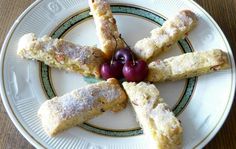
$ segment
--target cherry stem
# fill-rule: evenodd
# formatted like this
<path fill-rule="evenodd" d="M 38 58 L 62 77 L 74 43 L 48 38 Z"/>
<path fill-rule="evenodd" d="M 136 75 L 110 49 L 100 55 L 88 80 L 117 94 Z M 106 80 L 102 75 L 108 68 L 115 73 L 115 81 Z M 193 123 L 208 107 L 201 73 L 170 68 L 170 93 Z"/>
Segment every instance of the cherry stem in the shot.
<path fill-rule="evenodd" d="M 120 33 L 119 37 L 125 44 L 131 51 L 131 49 L 129 45 L 128 45 L 121 35 Z M 135 64 L 135 62 L 133 53 L 131 52 L 133 63 L 134 66 Z"/>
<path fill-rule="evenodd" d="M 120 33 L 119 37 L 125 44 L 130 50 L 131 48 L 130 47 L 126 42 L 121 35 Z"/>
<path fill-rule="evenodd" d="M 135 62 L 133 54 L 131 52 L 133 63 L 134 67 L 135 66 Z"/>
<path fill-rule="evenodd" d="M 117 51 L 117 41 L 114 35 L 112 33 L 112 36 L 114 39 L 116 43 L 115 48 L 113 52 L 112 59 L 111 60 L 111 64 L 113 64 L 115 52 Z"/>

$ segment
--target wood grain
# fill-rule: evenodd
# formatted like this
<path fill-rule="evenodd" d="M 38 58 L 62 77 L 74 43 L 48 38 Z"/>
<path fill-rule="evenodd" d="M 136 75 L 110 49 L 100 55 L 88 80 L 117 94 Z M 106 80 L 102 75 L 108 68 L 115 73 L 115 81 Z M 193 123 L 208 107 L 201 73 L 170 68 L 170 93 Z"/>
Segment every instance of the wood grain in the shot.
<path fill-rule="evenodd" d="M 34 148 L 19 132 L 15 127 L 9 118 L 4 108 L 1 99 L 0 102 L 0 149 L 32 149 Z M 7 33 L 12 25 L 16 19 L 33 1 L 34 0 L 0 0 L 0 47 L 2 47 L 2 44 Z"/>
<path fill-rule="evenodd" d="M 15 127 L 8 116 L 3 106 L 2 101 L 1 99 L 0 101 L 0 149 L 32 149 L 34 148 L 20 133 Z M 33 1 L 34 0 L 0 0 L 0 47 L 2 47 L 2 44 L 7 33 L 12 25 L 16 19 Z"/>
<path fill-rule="evenodd" d="M 236 52 L 236 0 L 194 0 L 199 4 L 212 15 L 212 16 L 220 26 L 223 31 L 227 37 L 235 56 Z M 1 99 L 0 101 L 0 149 L 30 149 L 34 148 L 18 131 L 10 120 L 4 108 Z M 0 47 L 1 47 L 5 37 L 7 33 L 14 21 L 34 0 L 0 0 Z M 209 149 L 236 149 L 236 100 L 233 105 L 230 113 L 225 123 L 219 132 L 209 144 L 204 148 Z"/>
<path fill-rule="evenodd" d="M 215 20 L 219 25 L 225 34 L 231 46 L 234 56 L 235 58 L 236 50 L 236 0 L 213 0 L 215 1 L 209 0 L 196 0 L 196 2 L 202 6 Z M 230 112 L 230 113 L 226 121 L 221 129 L 214 138 L 205 148 L 208 149 L 236 149 L 236 101 L 235 99 Z"/>

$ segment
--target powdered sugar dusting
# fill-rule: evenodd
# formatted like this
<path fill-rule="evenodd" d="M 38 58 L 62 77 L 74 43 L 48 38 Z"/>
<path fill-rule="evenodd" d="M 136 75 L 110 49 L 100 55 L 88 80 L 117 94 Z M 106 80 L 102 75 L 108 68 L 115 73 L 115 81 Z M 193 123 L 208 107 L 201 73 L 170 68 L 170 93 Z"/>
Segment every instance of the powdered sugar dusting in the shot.
<path fill-rule="evenodd" d="M 39 42 L 41 46 L 44 51 L 48 52 L 52 50 L 57 54 L 64 55 L 65 55 L 73 59 L 77 59 L 81 61 L 83 61 L 87 59 L 92 53 L 90 49 L 91 47 L 76 45 L 72 43 L 65 41 L 61 39 L 57 39 L 45 38 L 45 37 L 40 40 L 39 41 Z"/>
<path fill-rule="evenodd" d="M 174 27 L 168 27 L 170 28 L 166 28 L 165 32 L 171 37 L 173 37 L 176 33 L 177 35 L 177 29 Z"/>
<path fill-rule="evenodd" d="M 87 64 L 89 65 L 90 64 L 94 63 L 95 65 L 99 65 L 103 62 L 103 58 L 104 56 L 101 50 L 98 49 L 94 47 L 84 46 L 83 46 L 66 41 L 62 39 L 52 39 L 51 37 L 45 36 L 44 37 L 40 39 L 37 41 L 42 50 L 46 52 L 51 52 L 51 51 L 58 55 L 64 55 L 81 63 L 82 65 Z"/>
<path fill-rule="evenodd" d="M 167 104 L 163 103 L 159 103 L 156 108 L 151 111 L 150 116 L 155 122 L 156 129 L 160 132 L 161 132 L 165 135 L 168 136 L 168 135 L 172 130 L 173 129 L 180 127 L 180 124 L 178 120 L 170 110 Z"/>
<path fill-rule="evenodd" d="M 111 84 L 107 84 L 107 82 L 102 82 L 88 86 L 87 87 L 75 90 L 70 93 L 58 98 L 57 97 L 57 101 L 62 110 L 60 113 L 61 117 L 64 118 L 72 117 L 75 115 L 79 115 L 84 111 L 89 111 L 93 109 L 94 108 L 102 108 L 104 104 L 108 104 L 112 102 L 120 96 L 120 92 Z M 100 86 L 102 85 L 103 87 Z"/>
<path fill-rule="evenodd" d="M 155 45 L 157 46 L 160 47 L 161 47 L 168 41 L 170 37 L 166 34 L 158 34 L 160 35 L 150 38 L 153 39 L 156 43 L 160 43 Z"/>
<path fill-rule="evenodd" d="M 185 14 L 181 14 L 181 13 L 177 15 L 177 18 L 181 20 L 179 25 L 180 27 L 187 26 L 191 25 L 193 23 L 193 19 Z"/>

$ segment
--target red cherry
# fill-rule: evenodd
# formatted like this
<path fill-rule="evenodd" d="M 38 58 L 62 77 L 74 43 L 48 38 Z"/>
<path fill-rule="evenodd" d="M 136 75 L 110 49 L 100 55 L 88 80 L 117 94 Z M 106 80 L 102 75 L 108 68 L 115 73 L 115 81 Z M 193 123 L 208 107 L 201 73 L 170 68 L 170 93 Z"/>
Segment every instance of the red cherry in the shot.
<path fill-rule="evenodd" d="M 123 77 L 122 71 L 123 65 L 121 62 L 117 61 L 110 61 L 112 62 L 107 62 L 102 65 L 101 68 L 101 74 L 104 80 L 105 79 L 114 78 L 119 79 Z"/>
<path fill-rule="evenodd" d="M 139 61 L 130 61 L 125 64 L 123 68 L 123 74 L 126 80 L 132 82 L 138 82 L 143 81 L 146 77 L 148 73 L 148 67 L 145 61 L 141 60 L 137 60 Z"/>
<path fill-rule="evenodd" d="M 133 56 L 132 52 L 129 48 L 126 48 L 118 50 L 115 54 L 115 59 L 122 62 L 124 64 L 129 61 L 133 61 Z"/>

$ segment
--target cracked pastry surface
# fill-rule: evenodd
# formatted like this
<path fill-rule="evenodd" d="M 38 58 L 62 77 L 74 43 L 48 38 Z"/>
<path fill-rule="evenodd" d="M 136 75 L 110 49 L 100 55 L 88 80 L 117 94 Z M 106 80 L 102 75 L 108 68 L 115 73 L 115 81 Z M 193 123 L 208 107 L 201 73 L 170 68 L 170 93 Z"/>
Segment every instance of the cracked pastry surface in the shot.
<path fill-rule="evenodd" d="M 127 100 L 126 94 L 122 88 L 117 80 L 113 78 L 94 84 L 78 89 L 72 91 L 60 97 L 56 97 L 50 100 L 45 101 L 41 106 L 38 111 L 38 115 L 41 120 L 44 129 L 46 133 L 50 136 L 54 136 L 59 133 L 67 129 L 82 123 L 101 114 L 106 111 L 111 109 L 117 105 L 122 103 Z"/>
<path fill-rule="evenodd" d="M 132 50 L 138 57 L 147 61 L 154 58 L 161 53 L 167 50 L 176 42 L 187 35 L 197 24 L 197 18 L 195 14 L 189 10 L 184 10 L 180 12 L 175 16 L 169 19 L 165 22 L 164 23 L 162 27 L 154 29 L 151 32 L 151 36 L 143 39 L 137 42 Z"/>
<path fill-rule="evenodd" d="M 157 60 L 152 62 L 148 65 L 149 69 L 149 72 L 147 77 L 147 81 L 154 82 L 158 82 L 169 81 L 167 80 L 173 81 L 192 77 L 197 76 L 208 73 L 224 69 L 229 68 L 229 64 L 228 60 L 227 55 L 226 53 L 219 49 L 215 49 L 213 50 L 188 53 L 177 56 L 172 57 L 162 60 Z"/>
<path fill-rule="evenodd" d="M 128 83 L 129 82 L 125 82 L 122 84 L 127 94 L 136 114 L 137 120 L 141 126 L 144 131 L 144 134 L 148 137 L 150 148 L 161 149 L 180 149 L 182 145 L 183 129 L 179 121 L 171 111 L 168 106 L 163 100 L 160 96 L 159 92 L 155 85 L 143 82 L 137 83 L 132 82 Z"/>
<path fill-rule="evenodd" d="M 55 68 L 64 69 L 68 71 L 78 72 L 86 76 L 94 76 L 98 78 L 100 75 L 100 68 L 105 58 L 104 53 L 99 49 L 95 47 L 86 46 L 82 46 L 62 39 L 53 39 L 49 36 L 45 36 L 41 38 L 37 38 L 35 34 L 31 33 L 23 35 L 20 40 L 19 39 L 17 54 L 23 58 L 31 59 L 35 59 L 41 61 L 50 66 Z"/>
<path fill-rule="evenodd" d="M 123 41 L 120 37 L 120 34 L 117 27 L 115 18 L 113 17 L 112 12 L 110 8 L 110 5 L 107 0 L 89 0 L 90 12 L 93 16 L 96 27 L 97 35 L 101 45 L 101 50 L 104 52 L 108 59 L 110 59 L 116 49 L 114 48 L 120 49 L 125 47 L 125 45 Z"/>

